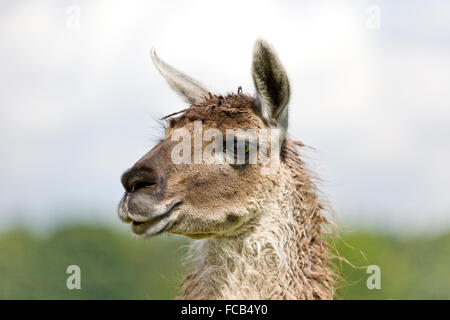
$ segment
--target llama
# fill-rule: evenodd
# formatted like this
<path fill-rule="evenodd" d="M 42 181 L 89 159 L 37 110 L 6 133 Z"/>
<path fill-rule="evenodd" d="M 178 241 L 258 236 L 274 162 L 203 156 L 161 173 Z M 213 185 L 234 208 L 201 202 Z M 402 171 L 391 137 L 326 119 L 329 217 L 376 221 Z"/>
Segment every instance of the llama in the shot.
<path fill-rule="evenodd" d="M 245 95 L 239 87 L 238 92 L 222 96 L 213 94 L 202 85 L 164 62 L 152 51 L 153 62 L 171 87 L 189 104 L 189 108 L 168 116 L 165 138 L 122 175 L 122 183 L 126 191 L 119 205 L 119 216 L 122 221 L 131 224 L 132 233 L 144 239 L 164 232 L 186 236 L 195 239 L 189 249 L 189 258 L 192 263 L 192 270 L 182 283 L 182 294 L 179 299 L 331 299 L 334 294 L 335 274 L 329 266 L 327 242 L 323 240 L 323 225 L 329 223 L 323 214 L 324 209 L 316 193 L 316 188 L 297 150 L 303 144 L 293 140 L 286 134 L 288 123 L 288 105 L 290 88 L 286 72 L 272 46 L 264 40 L 258 39 L 253 47 L 252 76 L 256 91 L 256 96 Z M 213 129 L 222 133 L 231 128 L 246 130 L 250 128 L 267 129 L 277 129 L 280 134 L 279 162 L 276 172 L 271 174 L 261 174 L 263 165 L 259 160 L 253 164 L 203 163 L 174 163 L 172 150 L 179 141 L 173 137 L 177 129 L 192 133 L 198 120 L 204 128 Z M 224 151 L 230 146 L 224 144 Z M 201 143 L 200 148 L 205 148 L 205 144 Z"/>

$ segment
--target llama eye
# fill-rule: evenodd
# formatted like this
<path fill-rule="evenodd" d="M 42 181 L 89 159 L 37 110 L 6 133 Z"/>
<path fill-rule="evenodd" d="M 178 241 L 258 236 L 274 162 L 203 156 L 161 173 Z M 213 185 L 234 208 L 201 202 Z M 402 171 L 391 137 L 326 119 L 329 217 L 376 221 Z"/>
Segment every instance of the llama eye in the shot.
<path fill-rule="evenodd" d="M 234 155 L 236 155 L 238 154 L 239 146 L 238 142 L 236 141 L 235 141 L 232 147 L 232 151 Z M 248 154 L 250 150 L 250 146 L 248 141 L 246 141 L 245 144 L 244 149 L 244 153 Z M 227 147 L 226 143 L 224 143 L 223 150 L 223 152 L 225 152 L 227 151 Z"/>
<path fill-rule="evenodd" d="M 225 153 L 229 160 L 229 164 L 240 165 L 244 165 L 249 163 L 250 142 L 246 140 L 245 143 L 242 140 L 238 141 L 235 137 L 231 145 L 231 138 L 228 144 L 228 150 L 226 142 L 224 142 L 223 152 Z"/>

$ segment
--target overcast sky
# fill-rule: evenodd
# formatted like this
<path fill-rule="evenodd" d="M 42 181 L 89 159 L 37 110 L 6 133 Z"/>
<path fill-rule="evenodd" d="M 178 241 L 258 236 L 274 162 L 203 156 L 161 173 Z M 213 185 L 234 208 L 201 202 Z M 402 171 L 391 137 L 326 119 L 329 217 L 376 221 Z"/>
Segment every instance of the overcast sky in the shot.
<path fill-rule="evenodd" d="M 289 74 L 292 90 L 290 105 L 290 134 L 316 149 L 304 155 L 310 167 L 322 180 L 319 185 L 325 199 L 332 204 L 343 230 L 372 225 L 403 230 L 432 230 L 450 227 L 450 199 L 448 186 L 450 181 L 450 3 L 446 1 L 285 1 L 74 1 L 10 1 L 0 3 L 0 201 L 1 227 L 22 221 L 31 226 L 45 226 L 70 220 L 97 221 L 117 224 L 116 207 L 123 191 L 120 182 L 120 174 L 154 145 L 156 137 L 162 133 L 155 119 L 187 106 L 169 89 L 152 64 L 149 53 L 152 46 L 163 59 L 202 82 L 214 92 L 227 93 L 242 86 L 245 92 L 254 93 L 250 72 L 251 53 L 255 39 L 260 35 L 274 44 Z"/>

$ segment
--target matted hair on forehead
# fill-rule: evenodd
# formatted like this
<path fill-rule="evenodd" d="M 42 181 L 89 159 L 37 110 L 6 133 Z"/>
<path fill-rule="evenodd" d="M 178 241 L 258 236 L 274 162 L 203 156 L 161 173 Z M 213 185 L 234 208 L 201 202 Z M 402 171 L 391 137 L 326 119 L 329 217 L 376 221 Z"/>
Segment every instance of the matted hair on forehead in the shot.
<path fill-rule="evenodd" d="M 245 121 L 249 123 L 252 121 L 253 115 L 257 115 L 257 102 L 255 98 L 247 94 L 240 92 L 238 93 L 231 93 L 225 96 L 219 95 L 214 95 L 210 94 L 209 97 L 202 101 L 193 104 L 188 108 L 169 114 L 161 119 L 169 122 L 169 126 L 171 127 L 178 123 L 184 123 L 198 120 L 205 121 L 216 122 L 218 125 L 235 121 L 240 125 Z"/>

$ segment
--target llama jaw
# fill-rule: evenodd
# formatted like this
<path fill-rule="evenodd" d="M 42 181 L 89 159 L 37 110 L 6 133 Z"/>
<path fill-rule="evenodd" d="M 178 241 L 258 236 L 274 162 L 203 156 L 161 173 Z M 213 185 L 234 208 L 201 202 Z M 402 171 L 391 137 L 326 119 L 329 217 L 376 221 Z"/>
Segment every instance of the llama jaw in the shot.
<path fill-rule="evenodd" d="M 170 231 L 169 232 L 174 234 L 183 235 L 195 240 L 199 240 L 211 237 L 215 235 L 214 233 L 189 233 L 187 234 L 178 232 Z"/>

